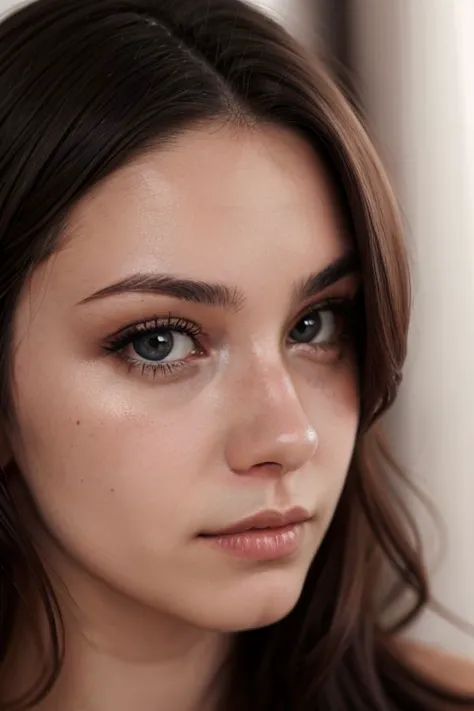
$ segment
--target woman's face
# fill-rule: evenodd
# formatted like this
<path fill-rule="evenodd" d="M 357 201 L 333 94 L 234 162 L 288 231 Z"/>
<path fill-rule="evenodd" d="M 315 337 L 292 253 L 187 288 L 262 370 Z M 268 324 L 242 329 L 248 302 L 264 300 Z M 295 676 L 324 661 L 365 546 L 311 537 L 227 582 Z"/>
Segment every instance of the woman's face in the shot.
<path fill-rule="evenodd" d="M 285 616 L 296 603 L 309 568 L 335 510 L 349 466 L 358 424 L 357 374 L 350 338 L 350 302 L 358 287 L 348 236 L 325 173 L 304 141 L 277 128 L 240 129 L 216 126 L 189 132 L 167 148 L 154 151 L 108 178 L 74 208 L 60 250 L 36 271 L 22 294 L 15 316 L 14 399 L 19 434 L 11 446 L 39 514 L 33 533 L 45 557 L 74 593 L 94 588 L 110 605 L 122 597 L 200 627 L 232 631 L 269 624 Z M 253 515 L 270 511 L 284 513 L 298 506 L 309 520 L 281 531 L 256 531 L 219 537 L 219 533 Z M 260 524 L 278 525 L 278 518 Z"/>

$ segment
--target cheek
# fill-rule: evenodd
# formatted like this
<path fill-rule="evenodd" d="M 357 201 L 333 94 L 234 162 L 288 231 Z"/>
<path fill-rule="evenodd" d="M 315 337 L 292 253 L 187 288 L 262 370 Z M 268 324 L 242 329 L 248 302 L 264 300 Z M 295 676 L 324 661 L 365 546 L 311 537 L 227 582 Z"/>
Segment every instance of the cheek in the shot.
<path fill-rule="evenodd" d="M 158 394 L 153 405 L 149 402 L 133 409 L 111 388 L 99 388 L 92 394 L 81 378 L 81 389 L 70 381 L 67 388 L 59 382 L 48 398 L 46 409 L 34 389 L 35 397 L 19 399 L 19 422 L 22 433 L 23 453 L 19 463 L 46 527 L 62 543 L 84 556 L 97 558 L 102 549 L 107 556 L 119 546 L 124 559 L 149 546 L 157 553 L 167 554 L 173 545 L 193 531 L 193 516 L 199 492 L 200 472 L 209 468 L 210 452 L 213 446 L 212 435 L 216 428 L 211 411 L 207 415 L 201 404 L 199 415 L 190 407 L 171 410 L 159 405 Z"/>

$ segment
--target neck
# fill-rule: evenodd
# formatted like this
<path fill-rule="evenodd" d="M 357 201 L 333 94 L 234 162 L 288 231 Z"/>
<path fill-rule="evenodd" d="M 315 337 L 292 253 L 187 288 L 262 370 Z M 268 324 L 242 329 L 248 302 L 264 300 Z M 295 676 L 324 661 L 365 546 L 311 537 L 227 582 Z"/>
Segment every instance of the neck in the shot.
<path fill-rule="evenodd" d="M 220 671 L 229 651 L 231 638 L 216 632 L 198 629 L 120 595 L 108 588 L 100 581 L 69 572 L 65 581 L 68 590 L 74 591 L 74 600 L 66 591 L 65 585 L 54 585 L 63 617 L 65 633 L 65 653 L 64 662 L 58 681 L 49 695 L 35 707 L 35 711 L 51 711 L 59 708 L 65 711 L 102 711 L 108 709 L 127 711 L 136 707 L 144 711 L 163 709 L 170 711 L 216 711 L 222 687 Z M 5 671 L 9 698 L 22 693 L 37 679 L 41 668 L 39 655 L 30 643 L 31 633 L 27 634 L 22 614 L 11 656 Z"/>

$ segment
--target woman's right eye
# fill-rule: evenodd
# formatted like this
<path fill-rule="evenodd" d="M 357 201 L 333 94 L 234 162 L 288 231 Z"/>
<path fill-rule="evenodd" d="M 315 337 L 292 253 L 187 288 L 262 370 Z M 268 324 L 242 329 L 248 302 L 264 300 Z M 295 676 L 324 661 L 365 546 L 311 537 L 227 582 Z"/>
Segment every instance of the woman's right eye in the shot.
<path fill-rule="evenodd" d="M 201 331 L 197 325 L 182 319 L 175 320 L 170 317 L 167 322 L 162 322 L 157 319 L 130 327 L 110 339 L 104 346 L 106 351 L 117 356 L 131 368 L 139 368 L 144 376 L 150 370 L 154 376 L 158 374 L 166 375 L 188 365 L 191 356 L 204 354 L 197 338 Z"/>

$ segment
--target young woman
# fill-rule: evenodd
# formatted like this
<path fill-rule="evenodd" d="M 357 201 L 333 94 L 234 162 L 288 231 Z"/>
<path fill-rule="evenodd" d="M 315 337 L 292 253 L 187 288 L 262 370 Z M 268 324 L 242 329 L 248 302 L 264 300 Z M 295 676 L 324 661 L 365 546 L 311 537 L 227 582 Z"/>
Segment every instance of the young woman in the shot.
<path fill-rule="evenodd" d="M 423 565 L 397 494 L 398 484 L 376 433 L 377 420 L 395 399 L 405 354 L 410 305 L 408 272 L 396 205 L 382 168 L 356 115 L 326 72 L 271 21 L 238 0 L 38 0 L 5 19 L 0 27 L 0 388 L 1 405 L 0 560 L 0 708 L 73 711 L 436 711 L 472 707 L 474 692 L 471 665 L 400 641 L 399 634 L 430 599 Z"/>

